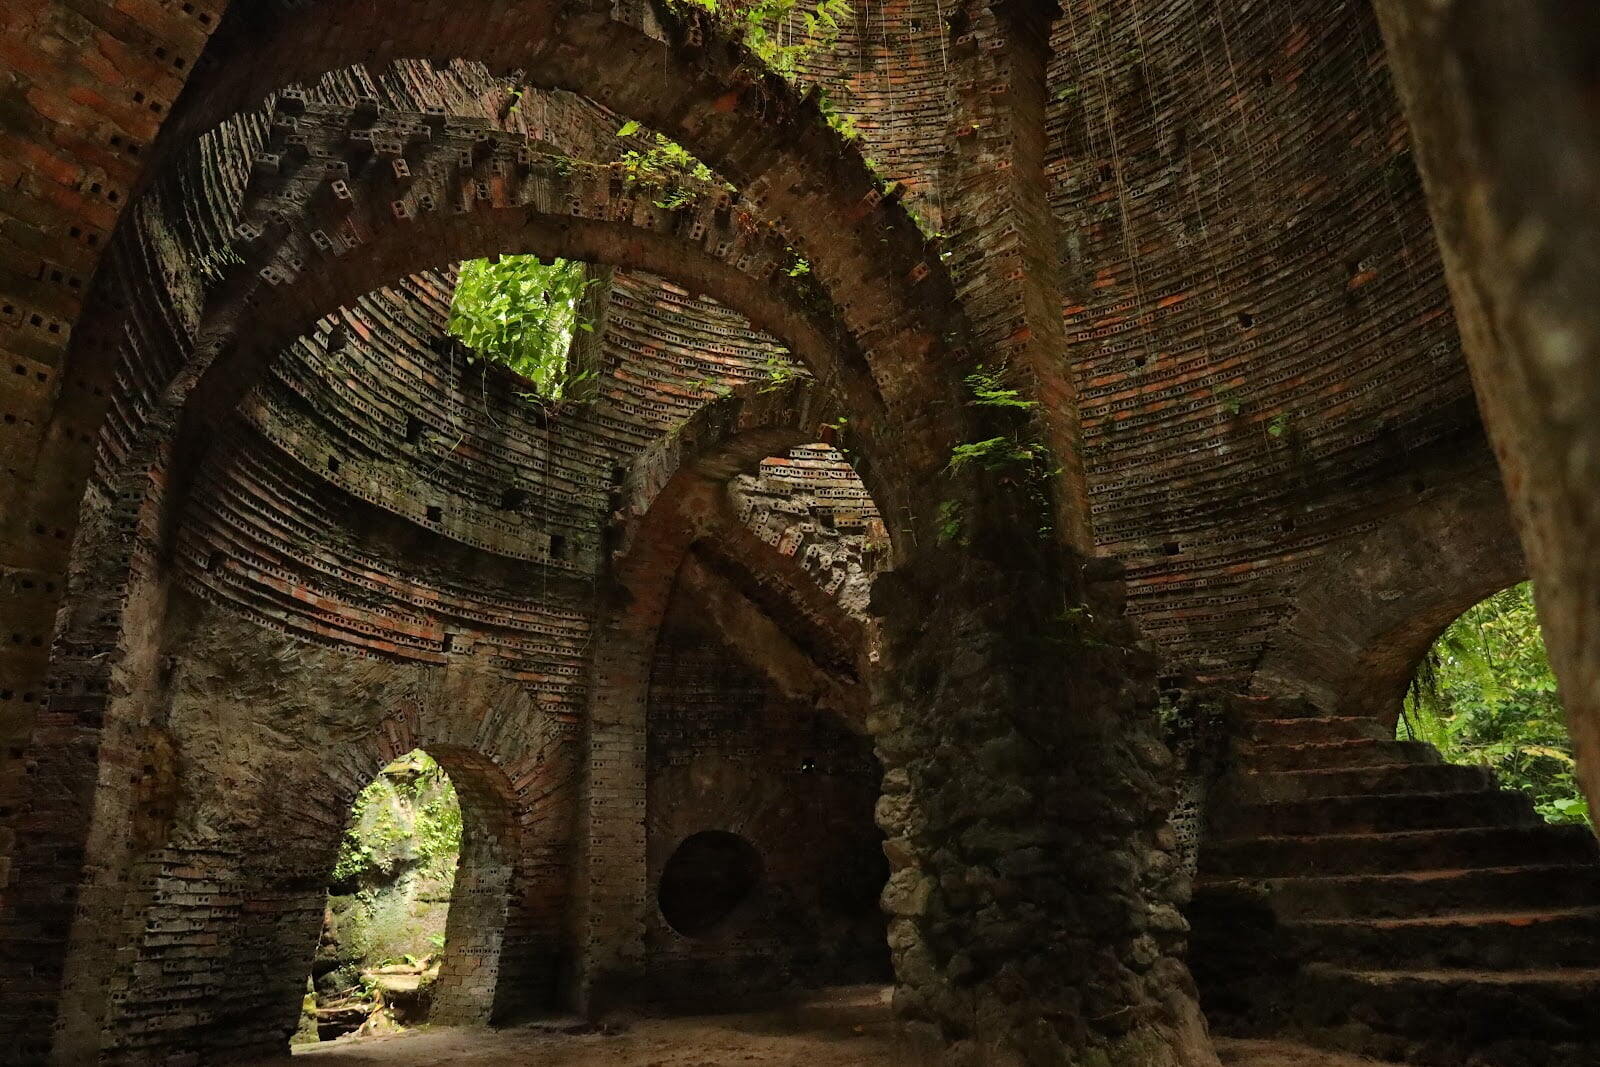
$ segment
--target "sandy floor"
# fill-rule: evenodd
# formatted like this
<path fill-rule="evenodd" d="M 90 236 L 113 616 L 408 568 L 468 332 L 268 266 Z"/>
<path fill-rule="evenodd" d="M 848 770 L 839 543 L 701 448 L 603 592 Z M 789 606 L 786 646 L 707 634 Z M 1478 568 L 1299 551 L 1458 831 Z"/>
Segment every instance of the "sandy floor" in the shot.
<path fill-rule="evenodd" d="M 540 1067 L 722 1067 L 726 1065 L 763 1065 L 767 1067 L 920 1067 L 921 1060 L 909 1058 L 893 1037 L 884 991 L 874 988 L 844 990 L 801 1004 L 763 1011 L 723 1015 L 634 1020 L 614 1033 L 587 1032 L 577 1024 L 544 1024 L 491 1031 L 463 1029 L 419 1030 L 396 1035 L 343 1040 L 304 1048 L 293 1056 L 261 1061 L 256 1067 L 355 1067 L 380 1063 L 392 1067 L 480 1067 L 536 1064 Z M 1374 1061 L 1342 1057 L 1278 1043 L 1227 1041 L 1218 1043 L 1226 1067 L 1374 1067 Z"/>

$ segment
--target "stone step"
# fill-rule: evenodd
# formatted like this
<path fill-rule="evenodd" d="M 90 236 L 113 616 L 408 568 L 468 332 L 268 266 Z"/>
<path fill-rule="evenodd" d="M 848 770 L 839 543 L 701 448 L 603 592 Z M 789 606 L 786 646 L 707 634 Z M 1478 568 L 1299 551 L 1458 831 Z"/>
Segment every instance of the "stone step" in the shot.
<path fill-rule="evenodd" d="M 1201 879 L 1195 895 L 1265 891 L 1268 904 L 1280 922 L 1342 918 L 1407 918 L 1513 910 L 1524 911 L 1557 910 L 1592 906 L 1600 897 L 1600 865 L 1584 864 L 1426 871 L 1342 876 L 1313 876 L 1255 880 Z"/>
<path fill-rule="evenodd" d="M 1398 918 L 1355 918 L 1298 920 L 1283 924 L 1298 957 L 1358 969 L 1380 969 L 1401 964 L 1410 969 L 1462 968 L 1497 971 L 1600 966 L 1600 906 L 1536 911 L 1509 911 Z"/>
<path fill-rule="evenodd" d="M 1410 763 L 1440 763 L 1438 753 L 1430 746 L 1423 743 L 1364 738 L 1356 740 L 1285 745 L 1241 744 L 1237 753 L 1239 770 L 1246 772 L 1364 766 Z"/>
<path fill-rule="evenodd" d="M 1264 697 L 1236 696 L 1229 699 L 1228 709 L 1240 720 L 1265 719 L 1317 718 L 1328 716 L 1327 712 L 1310 701 L 1302 698 Z"/>
<path fill-rule="evenodd" d="M 1420 763 L 1416 764 L 1392 764 L 1364 767 L 1321 768 L 1287 771 L 1267 771 L 1240 775 L 1237 779 L 1237 793 L 1242 799 L 1259 802 L 1280 801 L 1325 797 L 1483 791 L 1495 789 L 1495 778 L 1486 767 Z"/>
<path fill-rule="evenodd" d="M 1297 1013 L 1303 1026 L 1341 1028 L 1353 1021 L 1380 1033 L 1402 1035 L 1407 1041 L 1430 1049 L 1426 1062 L 1463 1063 L 1470 1055 L 1477 1064 L 1593 1063 L 1597 1060 L 1543 1055 L 1530 1049 L 1534 1058 L 1502 1058 L 1493 1051 L 1508 1042 L 1531 1042 L 1538 1046 L 1592 1046 L 1600 1037 L 1600 967 L 1505 972 L 1464 969 L 1361 970 L 1315 965 L 1307 967 Z"/>
<path fill-rule="evenodd" d="M 1537 826 L 1487 827 L 1349 835 L 1275 836 L 1207 840 L 1199 857 L 1202 877 L 1275 877 L 1303 875 L 1388 873 L 1434 869 L 1458 869 L 1600 862 L 1600 845 L 1586 826 L 1541 824 Z"/>
<path fill-rule="evenodd" d="M 1371 833 L 1480 826 L 1542 825 L 1528 797 L 1520 792 L 1497 790 L 1332 797 L 1240 805 L 1227 814 L 1225 824 L 1219 828 L 1225 837 Z"/>
<path fill-rule="evenodd" d="M 1250 720 L 1245 725 L 1245 736 L 1259 743 L 1277 745 L 1366 739 L 1379 740 L 1392 740 L 1395 732 L 1375 719 L 1367 717 L 1337 717 L 1326 716 Z"/>

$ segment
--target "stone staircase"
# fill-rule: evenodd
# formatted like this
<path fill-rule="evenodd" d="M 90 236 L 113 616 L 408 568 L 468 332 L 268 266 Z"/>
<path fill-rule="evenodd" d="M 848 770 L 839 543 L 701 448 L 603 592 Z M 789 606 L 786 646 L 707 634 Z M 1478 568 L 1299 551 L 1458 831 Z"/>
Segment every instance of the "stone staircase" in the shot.
<path fill-rule="evenodd" d="M 1512 1067 L 1600 1065 L 1600 850 L 1588 828 L 1546 825 L 1523 794 L 1499 789 L 1486 768 L 1446 765 L 1429 745 L 1395 741 L 1381 723 L 1369 718 L 1331 717 L 1305 702 L 1232 697 L 1224 702 L 1230 740 L 1222 778 L 1214 790 L 1191 910 L 1194 968 L 1208 1015 L 1219 1032 L 1250 1036 L 1284 1032 L 1337 1048 L 1413 1063 Z"/>

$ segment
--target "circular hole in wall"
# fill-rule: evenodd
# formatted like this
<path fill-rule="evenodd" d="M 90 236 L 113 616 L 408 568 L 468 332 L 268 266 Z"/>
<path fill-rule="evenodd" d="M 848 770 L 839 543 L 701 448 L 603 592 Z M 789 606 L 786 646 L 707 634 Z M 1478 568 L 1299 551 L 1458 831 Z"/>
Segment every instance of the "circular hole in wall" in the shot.
<path fill-rule="evenodd" d="M 663 869 L 658 890 L 658 903 L 662 916 L 675 931 L 687 937 L 707 937 L 717 932 L 752 894 L 760 881 L 762 866 L 760 855 L 750 843 L 740 836 L 726 831 L 710 830 L 694 834 L 685 839 L 670 856 Z"/>

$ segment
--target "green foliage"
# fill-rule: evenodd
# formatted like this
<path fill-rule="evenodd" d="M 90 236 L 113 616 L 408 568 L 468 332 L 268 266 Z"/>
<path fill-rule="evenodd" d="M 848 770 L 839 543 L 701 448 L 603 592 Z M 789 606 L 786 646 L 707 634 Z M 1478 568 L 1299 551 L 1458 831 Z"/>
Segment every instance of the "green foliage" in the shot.
<path fill-rule="evenodd" d="M 946 469 L 955 474 L 970 466 L 975 466 L 988 471 L 997 471 L 1010 467 L 1024 469 L 1045 457 L 1045 451 L 1041 445 L 1023 439 L 1019 436 L 999 436 L 983 440 L 958 444 L 953 450 Z M 1037 402 L 1022 398 L 1020 390 L 1006 386 L 1002 370 L 982 366 L 965 377 L 964 382 L 972 396 L 969 402 L 973 406 L 1027 411 L 1036 408 Z"/>
<path fill-rule="evenodd" d="M 762 387 L 763 392 L 774 390 L 797 378 L 801 377 L 801 371 L 796 365 L 777 355 L 770 356 L 762 365 L 762 369 L 768 376 Z"/>
<path fill-rule="evenodd" d="M 558 400 L 577 378 L 569 371 L 568 356 L 575 331 L 592 331 L 594 325 L 580 316 L 580 299 L 592 283 L 582 263 L 558 259 L 546 264 L 533 255 L 512 255 L 493 261 L 481 259 L 462 262 L 447 327 L 449 332 L 469 347 L 476 355 L 503 365 L 535 383 L 538 395 Z"/>
<path fill-rule="evenodd" d="M 1037 407 L 1037 401 L 1023 399 L 1018 389 L 1006 387 L 1001 371 L 982 366 L 973 373 L 965 377 L 964 381 L 974 398 L 969 402 L 975 406 L 1002 407 L 1030 410 Z"/>
<path fill-rule="evenodd" d="M 849 0 L 674 0 L 679 6 L 700 8 L 715 15 L 743 39 L 747 46 L 773 70 L 792 79 L 800 66 L 812 53 L 829 47 L 837 40 L 841 23 L 853 13 Z"/>
<path fill-rule="evenodd" d="M 1583 823 L 1590 813 L 1575 780 L 1572 747 L 1534 608 L 1530 583 L 1522 583 L 1481 602 L 1452 623 L 1424 658 L 1405 699 L 1398 737 L 1431 742 L 1452 762 L 1491 766 L 1504 784 L 1529 792 L 1541 814 L 1551 822 Z"/>
<path fill-rule="evenodd" d="M 842 23 L 854 14 L 849 0 L 667 0 L 680 8 L 696 8 L 711 13 L 772 70 L 792 82 L 798 83 L 808 60 L 814 55 L 830 48 L 836 43 Z M 827 122 L 848 139 L 857 140 L 861 135 L 852 118 L 840 112 L 818 87 L 817 101 Z M 867 164 L 875 173 L 881 170 L 875 161 L 868 159 Z"/>
<path fill-rule="evenodd" d="M 1025 467 L 1041 457 L 1042 450 L 1039 446 L 1029 443 L 1020 442 L 1010 437 L 999 436 L 983 440 L 958 444 L 953 449 L 946 468 L 951 472 L 957 474 L 971 465 L 992 472 Z"/>
<path fill-rule="evenodd" d="M 941 502 L 937 510 L 938 528 L 938 540 L 941 545 L 958 544 L 964 546 L 968 544 L 968 538 L 966 534 L 963 507 L 959 501 L 946 499 Z"/>
<path fill-rule="evenodd" d="M 1049 484 L 1061 469 L 1051 464 L 1051 452 L 1038 437 L 1038 429 L 1032 420 L 1018 420 L 1020 424 L 1011 433 L 959 444 L 953 447 L 945 468 L 947 473 L 955 475 L 971 469 L 991 474 L 1024 487 L 1042 522 L 1038 534 L 1045 539 L 1054 531 L 1049 519 L 1051 512 Z M 1037 402 L 1023 397 L 1020 391 L 1006 384 L 1003 368 L 980 367 L 964 378 L 972 406 L 1007 412 L 1028 412 L 1037 408 Z M 940 542 L 949 540 L 941 531 Z"/>
<path fill-rule="evenodd" d="M 639 122 L 629 121 L 616 131 L 619 137 L 633 140 L 637 146 L 625 150 L 619 161 L 625 178 L 633 182 L 660 186 L 663 191 L 655 201 L 657 207 L 676 209 L 688 203 L 691 194 L 677 186 L 685 180 L 709 184 L 715 181 L 713 173 L 683 147 L 659 133 L 642 131 Z"/>
<path fill-rule="evenodd" d="M 332 877 L 336 883 L 360 878 L 402 862 L 438 868 L 441 873 L 452 873 L 460 848 L 462 827 L 460 807 L 453 785 L 441 767 L 427 754 L 418 749 L 386 766 L 376 779 L 357 796 L 351 823 L 344 837 Z"/>

